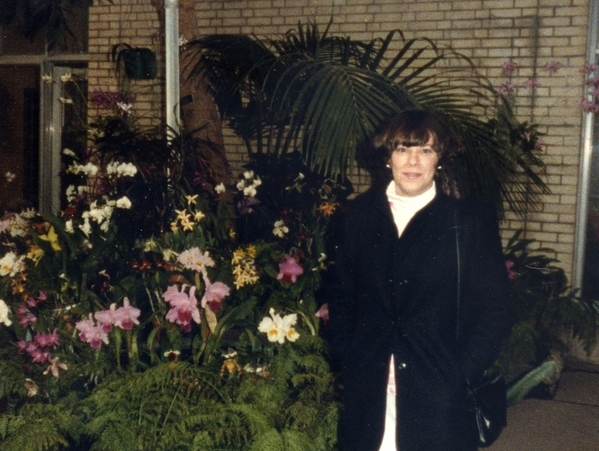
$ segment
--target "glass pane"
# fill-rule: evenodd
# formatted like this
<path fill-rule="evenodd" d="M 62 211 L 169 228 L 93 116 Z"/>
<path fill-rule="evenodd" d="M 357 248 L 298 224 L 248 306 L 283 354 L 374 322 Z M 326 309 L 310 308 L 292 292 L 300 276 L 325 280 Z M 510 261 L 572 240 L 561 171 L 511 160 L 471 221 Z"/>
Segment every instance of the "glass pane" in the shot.
<path fill-rule="evenodd" d="M 61 11 L 54 16 L 53 28 L 43 27 L 36 31 L 33 39 L 26 38 L 22 32 L 23 26 L 16 22 L 0 27 L 0 55 L 45 55 L 46 39 L 50 42 L 55 42 L 49 49 L 49 55 L 80 54 L 86 54 L 88 46 L 88 7 L 80 6 L 70 6 L 65 2 L 55 2 L 55 11 Z"/>
<path fill-rule="evenodd" d="M 88 47 L 88 23 L 89 15 L 87 7 L 73 7 L 65 16 L 67 26 L 70 32 L 65 33 L 62 41 L 51 49 L 49 50 L 49 54 L 53 55 L 76 54 L 82 54 L 87 53 Z"/>
<path fill-rule="evenodd" d="M 67 205 L 65 193 L 66 187 L 73 183 L 73 176 L 66 173 L 65 170 L 67 166 L 72 160 L 64 155 L 63 150 L 68 149 L 73 151 L 78 155 L 84 155 L 87 145 L 87 131 L 85 127 L 87 123 L 87 87 L 86 70 L 82 68 L 59 68 L 68 71 L 71 75 L 71 81 L 62 84 L 62 90 L 61 95 L 63 107 L 60 127 L 61 133 L 60 145 L 61 163 L 61 178 L 60 195 L 61 209 L 64 209 Z"/>
<path fill-rule="evenodd" d="M 2 26 L 0 29 L 0 55 L 43 55 L 45 52 L 45 41 L 43 33 L 37 35 L 33 41 L 31 41 L 25 37 L 14 26 Z"/>

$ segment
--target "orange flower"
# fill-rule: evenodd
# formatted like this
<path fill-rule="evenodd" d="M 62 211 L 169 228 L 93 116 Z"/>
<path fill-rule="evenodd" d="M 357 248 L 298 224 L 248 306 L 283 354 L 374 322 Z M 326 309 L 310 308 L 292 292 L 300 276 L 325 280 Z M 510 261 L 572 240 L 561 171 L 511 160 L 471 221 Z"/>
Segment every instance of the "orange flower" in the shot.
<path fill-rule="evenodd" d="M 324 203 L 320 205 L 317 209 L 319 211 L 325 216 L 330 216 L 335 212 L 336 208 L 339 204 L 335 202 L 333 203 L 324 202 Z"/>

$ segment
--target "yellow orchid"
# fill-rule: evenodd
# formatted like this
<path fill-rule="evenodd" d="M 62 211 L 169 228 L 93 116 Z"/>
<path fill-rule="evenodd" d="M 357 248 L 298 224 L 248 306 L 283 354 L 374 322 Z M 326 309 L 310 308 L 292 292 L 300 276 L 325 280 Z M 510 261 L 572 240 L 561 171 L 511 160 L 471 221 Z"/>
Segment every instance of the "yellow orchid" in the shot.
<path fill-rule="evenodd" d="M 44 253 L 44 252 L 40 247 L 35 244 L 31 244 L 27 254 L 27 258 L 28 258 L 36 263 L 41 259 Z"/>
<path fill-rule="evenodd" d="M 198 196 L 197 194 L 195 195 L 187 195 L 186 197 L 188 205 L 194 205 L 196 202 L 196 200 Z"/>
<path fill-rule="evenodd" d="M 183 231 L 189 231 L 193 230 L 194 223 L 187 217 L 183 219 L 181 219 L 181 226 L 183 227 Z"/>
<path fill-rule="evenodd" d="M 39 238 L 50 243 L 53 250 L 57 252 L 61 250 L 61 247 L 58 240 L 58 235 L 57 235 L 53 226 L 50 226 L 49 230 L 48 230 L 47 234 L 41 235 L 40 234 Z"/>
<path fill-rule="evenodd" d="M 175 210 L 175 211 L 177 214 L 177 220 L 183 221 L 184 220 L 188 219 L 190 216 L 186 210 Z"/>

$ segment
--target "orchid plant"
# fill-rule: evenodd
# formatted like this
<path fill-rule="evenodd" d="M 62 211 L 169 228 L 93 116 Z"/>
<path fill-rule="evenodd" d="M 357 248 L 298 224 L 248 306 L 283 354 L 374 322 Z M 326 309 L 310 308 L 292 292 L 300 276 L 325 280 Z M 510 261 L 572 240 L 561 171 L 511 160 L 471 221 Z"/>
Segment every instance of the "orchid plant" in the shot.
<path fill-rule="evenodd" d="M 511 59 L 506 59 L 502 65 L 502 75 L 506 77 L 507 81 L 503 83 L 495 91 L 498 96 L 504 98 L 514 97 L 517 93 L 518 88 L 522 87 L 533 93 L 539 88 L 542 87 L 542 83 L 535 77 L 530 77 L 521 85 L 517 85 L 511 81 L 518 70 L 518 64 Z M 581 69 L 586 78 L 586 84 L 588 88 L 586 94 L 578 103 L 579 107 L 585 112 L 589 112 L 595 114 L 599 114 L 599 105 L 596 104 L 599 97 L 599 66 L 595 63 L 588 63 Z M 561 69 L 566 66 L 560 61 L 553 60 L 546 63 L 540 70 L 550 75 L 558 74 Z M 543 141 L 539 139 L 536 144 L 539 149 L 544 145 Z"/>
<path fill-rule="evenodd" d="M 32 210 L 5 213 L 0 222 L 0 373 L 3 382 L 0 397 L 15 406 L 39 402 L 52 403 L 73 392 L 83 399 L 107 382 L 176 363 L 201 367 L 214 376 L 243 382 L 248 376 L 273 377 L 269 367 L 286 346 L 304 348 L 318 342 L 321 319 L 316 293 L 329 266 L 324 239 L 351 189 L 312 173 L 295 158 L 267 166 L 252 162 L 231 187 L 221 184 L 206 190 L 191 157 L 183 155 L 184 137 L 169 138 L 139 130 L 120 96 L 97 92 L 90 99 L 112 113 L 87 127 L 87 142 L 64 149 L 64 207 L 58 216 L 43 216 Z M 18 407 L 9 411 L 0 409 L 0 423 L 6 413 L 18 414 Z"/>

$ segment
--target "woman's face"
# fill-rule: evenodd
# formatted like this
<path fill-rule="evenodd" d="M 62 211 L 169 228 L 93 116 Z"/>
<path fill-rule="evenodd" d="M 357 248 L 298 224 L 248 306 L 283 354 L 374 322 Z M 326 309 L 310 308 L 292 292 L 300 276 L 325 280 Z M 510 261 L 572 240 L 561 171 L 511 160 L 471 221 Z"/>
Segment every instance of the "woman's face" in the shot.
<path fill-rule="evenodd" d="M 396 194 L 406 197 L 413 197 L 422 194 L 430 188 L 434 182 L 436 168 L 439 158 L 433 147 L 434 144 L 431 138 L 426 144 L 407 147 L 399 145 L 392 153 L 389 161 L 395 186 Z"/>

